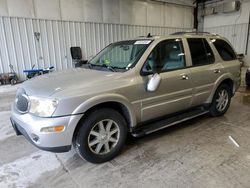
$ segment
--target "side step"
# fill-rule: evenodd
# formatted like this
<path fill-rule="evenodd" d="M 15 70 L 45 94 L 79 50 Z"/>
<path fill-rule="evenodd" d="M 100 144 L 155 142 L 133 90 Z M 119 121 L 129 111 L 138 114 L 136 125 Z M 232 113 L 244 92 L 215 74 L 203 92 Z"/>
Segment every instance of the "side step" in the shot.
<path fill-rule="evenodd" d="M 132 131 L 132 136 L 137 137 L 141 137 L 146 135 L 157 131 L 173 125 L 183 122 L 208 113 L 208 110 L 206 110 L 203 108 L 197 108 L 190 111 L 187 111 L 178 115 L 173 116 L 168 118 L 157 121 L 152 122 L 144 125 L 142 125 L 133 130 Z"/>

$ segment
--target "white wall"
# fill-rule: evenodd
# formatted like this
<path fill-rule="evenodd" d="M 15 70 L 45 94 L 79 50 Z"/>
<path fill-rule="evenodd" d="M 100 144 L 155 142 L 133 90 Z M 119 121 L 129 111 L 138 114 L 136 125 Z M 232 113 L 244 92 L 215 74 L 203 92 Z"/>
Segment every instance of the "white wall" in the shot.
<path fill-rule="evenodd" d="M 70 46 L 81 46 L 85 60 L 94 55 L 107 45 L 115 41 L 132 38 L 150 33 L 154 35 L 167 35 L 174 32 L 193 29 L 193 8 L 189 6 L 183 6 L 156 2 L 136 0 L 0 0 L 0 73 L 10 71 L 8 65 L 13 64 L 16 71 L 18 71 L 23 77 L 22 70 L 31 68 L 32 64 L 42 68 L 52 65 L 58 70 L 66 69 L 72 67 L 72 60 L 70 54 Z M 175 2 L 187 4 L 191 4 L 192 0 L 185 1 L 180 0 Z M 39 32 L 41 35 L 39 40 L 35 39 L 34 32 Z"/>
<path fill-rule="evenodd" d="M 204 20 L 204 27 L 206 28 L 222 26 L 227 25 L 237 24 L 248 23 L 250 10 L 250 1 L 245 1 L 247 0 L 243 1 L 242 2 L 241 10 L 237 12 L 224 14 L 219 14 L 206 16 Z"/>
<path fill-rule="evenodd" d="M 193 27 L 193 7 L 181 6 L 170 4 L 150 1 L 134 0 L 0 0 L 0 16 L 32 18 L 55 20 L 76 21 L 88 22 L 109 23 L 124 24 L 139 25 L 156 26 L 179 27 Z M 169 1 L 185 4 L 192 5 L 192 0 L 184 1 Z"/>
<path fill-rule="evenodd" d="M 248 0 L 243 0 L 242 3 L 241 10 L 237 12 L 224 14 L 220 14 L 205 16 L 204 19 L 204 30 L 220 34 L 220 35 L 224 36 L 229 39 L 229 40 L 235 48 L 238 53 L 245 53 L 246 48 L 246 44 L 248 24 L 250 11 L 250 1 Z M 248 52 L 245 59 L 247 64 L 250 65 L 250 45 L 248 45 L 247 50 Z"/>

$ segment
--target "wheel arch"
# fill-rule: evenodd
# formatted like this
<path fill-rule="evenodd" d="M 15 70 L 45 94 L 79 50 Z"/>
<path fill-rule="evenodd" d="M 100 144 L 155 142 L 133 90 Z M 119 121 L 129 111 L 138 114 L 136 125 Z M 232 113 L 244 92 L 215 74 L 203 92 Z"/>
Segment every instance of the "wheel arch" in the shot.
<path fill-rule="evenodd" d="M 81 123 L 87 116 L 90 113 L 95 109 L 98 108 L 111 108 L 117 111 L 123 116 L 126 121 L 128 130 L 129 130 L 137 124 L 135 114 L 133 111 L 132 106 L 128 100 L 124 97 L 120 95 L 116 94 L 108 94 L 110 95 L 100 96 L 96 96 L 84 102 L 80 105 L 77 108 L 73 113 L 76 114 L 83 113 L 82 117 L 81 118 L 77 123 L 74 129 L 74 132 L 72 136 L 72 140 L 74 140 L 76 134 L 81 125 Z"/>
<path fill-rule="evenodd" d="M 235 85 L 233 79 L 234 78 L 230 75 L 222 75 L 215 83 L 212 91 L 207 101 L 205 102 L 208 104 L 210 104 L 212 101 L 215 93 L 217 89 L 220 85 L 225 84 L 229 86 L 230 87 L 232 96 L 233 96 L 235 89 Z"/>

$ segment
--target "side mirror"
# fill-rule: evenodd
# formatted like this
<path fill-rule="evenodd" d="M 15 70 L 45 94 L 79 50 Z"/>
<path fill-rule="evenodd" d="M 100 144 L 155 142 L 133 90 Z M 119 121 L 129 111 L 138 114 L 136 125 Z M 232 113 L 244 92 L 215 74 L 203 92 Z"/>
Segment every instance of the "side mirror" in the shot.
<path fill-rule="evenodd" d="M 79 62 L 75 63 L 75 68 L 80 67 L 85 64 L 87 64 L 88 60 L 80 60 Z"/>
<path fill-rule="evenodd" d="M 82 58 L 82 52 L 80 47 L 72 47 L 70 48 L 72 59 L 75 60 L 81 60 Z"/>
<path fill-rule="evenodd" d="M 147 84 L 147 91 L 153 92 L 157 90 L 160 84 L 161 80 L 161 78 L 159 74 L 157 73 L 155 73 L 150 79 Z"/>

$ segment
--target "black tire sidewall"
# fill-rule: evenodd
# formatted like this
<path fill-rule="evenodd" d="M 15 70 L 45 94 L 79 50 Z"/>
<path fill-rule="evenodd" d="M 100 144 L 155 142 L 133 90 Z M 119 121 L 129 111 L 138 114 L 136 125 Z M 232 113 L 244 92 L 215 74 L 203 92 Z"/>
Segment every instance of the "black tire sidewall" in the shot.
<path fill-rule="evenodd" d="M 14 79 L 11 79 L 10 83 L 12 84 L 10 85 L 14 85 L 18 82 Z"/>
<path fill-rule="evenodd" d="M 121 150 L 125 143 L 127 135 L 127 127 L 126 122 L 122 115 L 118 112 L 112 109 L 106 108 L 101 108 L 103 109 L 98 109 L 91 112 L 87 117 L 81 124 L 81 126 L 77 134 L 76 139 L 76 144 L 75 146 L 79 155 L 86 160 L 93 163 L 100 163 L 108 161 L 112 159 L 119 154 Z M 115 147 L 112 149 L 110 153 L 102 155 L 98 155 L 92 152 L 89 147 L 88 144 L 88 137 L 91 130 L 96 123 L 105 119 L 111 119 L 116 122 L 120 130 L 120 135 L 119 140 Z"/>
<path fill-rule="evenodd" d="M 231 102 L 232 92 L 229 86 L 225 84 L 223 84 L 219 86 L 216 91 L 214 95 L 212 103 L 210 107 L 210 114 L 213 116 L 220 116 L 224 114 L 225 114 L 229 107 Z M 216 106 L 216 100 L 217 100 L 219 96 L 219 92 L 222 90 L 226 90 L 228 94 L 229 97 L 227 106 L 226 107 L 223 111 L 218 111 L 217 107 Z"/>

